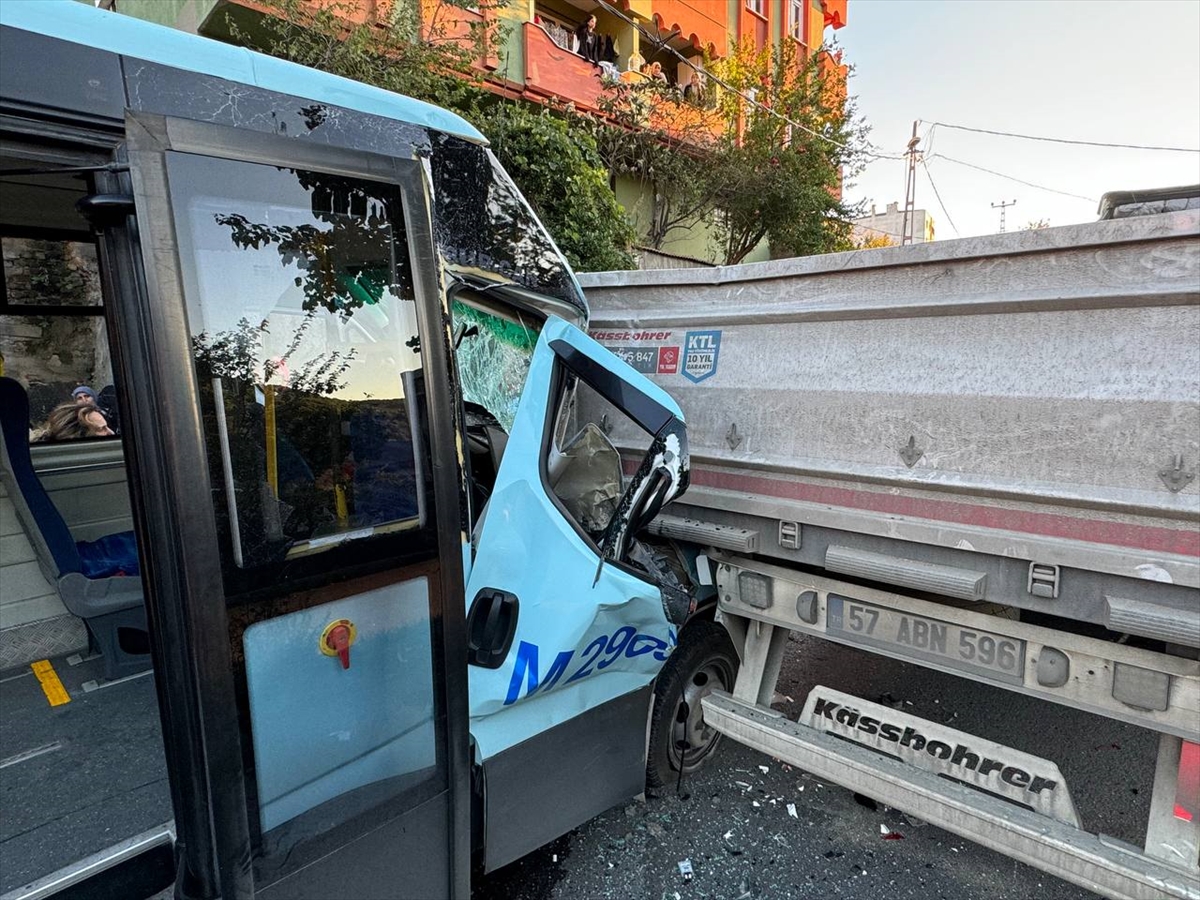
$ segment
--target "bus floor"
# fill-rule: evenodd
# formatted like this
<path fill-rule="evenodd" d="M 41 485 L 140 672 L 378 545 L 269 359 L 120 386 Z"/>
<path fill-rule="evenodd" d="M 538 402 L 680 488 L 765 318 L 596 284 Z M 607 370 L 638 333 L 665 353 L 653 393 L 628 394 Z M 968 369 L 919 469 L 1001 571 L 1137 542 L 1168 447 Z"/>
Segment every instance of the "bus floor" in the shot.
<path fill-rule="evenodd" d="M 173 819 L 154 680 L 150 671 L 111 682 L 104 681 L 102 658 L 74 656 L 49 660 L 53 673 L 28 667 L 0 672 L 0 895 Z M 55 675 L 66 694 L 58 692 Z"/>

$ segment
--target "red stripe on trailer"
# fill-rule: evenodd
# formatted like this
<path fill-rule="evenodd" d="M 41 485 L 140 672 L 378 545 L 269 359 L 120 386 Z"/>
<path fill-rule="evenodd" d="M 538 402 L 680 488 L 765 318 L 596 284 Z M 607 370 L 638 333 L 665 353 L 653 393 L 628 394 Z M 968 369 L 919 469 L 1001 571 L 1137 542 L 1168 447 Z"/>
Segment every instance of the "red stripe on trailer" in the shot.
<path fill-rule="evenodd" d="M 898 494 L 863 491 L 719 471 L 708 468 L 693 468 L 689 476 L 692 485 L 902 516 L 977 526 L 1057 538 L 1191 556 L 1200 555 L 1200 528 L 1171 529 L 985 506 L 953 501 L 923 499 Z"/>

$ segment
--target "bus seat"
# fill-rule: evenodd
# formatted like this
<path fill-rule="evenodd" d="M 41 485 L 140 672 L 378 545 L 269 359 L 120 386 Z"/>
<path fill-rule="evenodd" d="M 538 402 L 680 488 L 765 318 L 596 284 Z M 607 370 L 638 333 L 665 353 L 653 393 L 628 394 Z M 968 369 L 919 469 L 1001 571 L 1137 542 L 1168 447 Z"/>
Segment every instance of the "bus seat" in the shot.
<path fill-rule="evenodd" d="M 68 611 L 85 621 L 97 648 L 104 657 L 106 677 L 111 679 L 145 670 L 150 664 L 142 584 L 139 575 L 114 574 L 107 577 L 88 577 L 84 572 L 93 570 L 100 556 L 112 557 L 114 551 L 132 544 L 131 534 L 111 535 L 94 542 L 76 542 L 33 467 L 29 446 L 30 421 L 28 397 L 21 384 L 10 378 L 0 376 L 0 475 L 33 548 L 44 576 L 55 587 Z"/>

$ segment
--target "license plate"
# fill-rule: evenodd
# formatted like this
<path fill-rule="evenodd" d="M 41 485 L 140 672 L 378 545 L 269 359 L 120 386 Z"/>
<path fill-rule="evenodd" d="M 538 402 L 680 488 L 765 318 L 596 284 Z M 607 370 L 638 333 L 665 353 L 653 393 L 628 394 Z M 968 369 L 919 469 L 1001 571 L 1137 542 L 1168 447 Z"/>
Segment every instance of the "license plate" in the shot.
<path fill-rule="evenodd" d="M 828 597 L 827 628 L 829 635 L 849 643 L 882 649 L 893 655 L 937 664 L 964 672 L 983 675 L 989 679 L 1019 684 L 1023 682 L 1025 658 L 1025 641 L 985 631 L 874 605 L 831 593 Z"/>

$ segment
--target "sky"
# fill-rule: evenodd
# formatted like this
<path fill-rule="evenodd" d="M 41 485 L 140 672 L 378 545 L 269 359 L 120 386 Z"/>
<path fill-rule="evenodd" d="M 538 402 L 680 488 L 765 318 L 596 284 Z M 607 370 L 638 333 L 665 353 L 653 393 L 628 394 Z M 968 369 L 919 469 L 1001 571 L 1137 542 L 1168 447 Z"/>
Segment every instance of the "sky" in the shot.
<path fill-rule="evenodd" d="M 854 69 L 849 89 L 871 129 L 869 139 L 881 152 L 903 154 L 916 119 L 927 171 L 918 164 L 915 205 L 933 214 L 937 240 L 998 232 L 1001 212 L 989 204 L 1016 201 L 1006 212 L 1008 231 L 1042 219 L 1053 227 L 1095 220 L 1099 197 L 1106 191 L 1200 183 L 1200 154 L 1073 146 L 977 134 L 943 127 L 955 125 L 1040 136 L 1114 143 L 1200 148 L 1200 0 L 850 0 L 846 26 L 833 34 Z M 906 169 L 904 160 L 875 160 L 845 186 L 847 201 L 873 203 L 881 213 L 889 202 L 904 202 Z M 1078 197 L 1053 193 L 963 166 L 968 163 Z"/>

